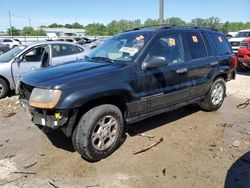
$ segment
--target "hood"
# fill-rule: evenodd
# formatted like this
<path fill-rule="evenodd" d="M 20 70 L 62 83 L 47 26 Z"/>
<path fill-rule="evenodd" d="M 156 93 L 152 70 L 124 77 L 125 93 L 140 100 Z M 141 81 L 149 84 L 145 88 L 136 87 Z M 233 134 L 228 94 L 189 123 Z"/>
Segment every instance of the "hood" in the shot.
<path fill-rule="evenodd" d="M 21 81 L 29 85 L 42 88 L 54 88 L 57 86 L 64 85 L 62 84 L 67 84 L 77 79 L 85 79 L 93 76 L 99 74 L 105 73 L 112 70 L 122 67 L 126 65 L 126 63 L 114 63 L 114 64 L 103 62 L 78 61 L 80 62 L 74 62 L 66 64 L 50 67 L 45 68 L 27 73 L 21 75 Z"/>

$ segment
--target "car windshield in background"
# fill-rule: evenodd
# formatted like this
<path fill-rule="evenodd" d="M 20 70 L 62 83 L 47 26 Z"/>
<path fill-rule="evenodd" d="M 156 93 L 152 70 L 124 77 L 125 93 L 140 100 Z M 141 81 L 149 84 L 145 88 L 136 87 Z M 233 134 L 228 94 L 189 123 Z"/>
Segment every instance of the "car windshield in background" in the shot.
<path fill-rule="evenodd" d="M 12 49 L 4 54 L 0 56 L 0 62 L 7 62 L 14 58 L 14 57 L 27 47 L 28 46 L 19 46 L 17 47 L 16 47 Z"/>
<path fill-rule="evenodd" d="M 153 35 L 149 32 L 135 32 L 131 33 L 124 33 L 113 37 L 105 42 L 100 46 L 88 54 L 87 58 L 94 60 L 100 60 L 112 62 L 122 61 L 125 62 L 131 62 L 133 58 L 137 55 L 140 50 L 145 46 L 152 36 Z"/>
<path fill-rule="evenodd" d="M 237 38 L 243 38 L 250 37 L 250 32 L 240 32 L 234 37 Z"/>

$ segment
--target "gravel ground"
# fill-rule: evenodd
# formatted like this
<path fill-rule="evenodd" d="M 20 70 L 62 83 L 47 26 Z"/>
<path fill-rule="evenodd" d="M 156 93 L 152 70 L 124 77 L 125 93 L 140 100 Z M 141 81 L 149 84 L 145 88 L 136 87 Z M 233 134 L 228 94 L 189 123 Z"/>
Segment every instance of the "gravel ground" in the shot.
<path fill-rule="evenodd" d="M 227 83 L 227 97 L 222 107 L 216 112 L 203 112 L 195 105 L 188 106 L 175 111 L 157 116 L 135 124 L 129 127 L 123 142 L 119 149 L 106 159 L 96 163 L 90 163 L 84 160 L 75 152 L 69 139 L 67 139 L 59 132 L 44 134 L 29 121 L 24 112 L 20 109 L 16 95 L 0 101 L 0 187 L 81 187 L 114 188 L 119 187 L 123 188 L 138 187 L 153 188 L 170 187 L 224 187 L 228 188 L 249 187 L 250 183 L 250 115 L 250 106 L 243 109 L 235 108 L 238 104 L 243 103 L 250 95 L 250 90 L 247 86 L 250 81 L 250 75 L 237 75 L 237 80 Z M 144 153 L 136 155 L 132 154 L 158 141 L 161 137 L 164 141 Z M 154 138 L 143 137 L 139 134 L 150 135 Z"/>

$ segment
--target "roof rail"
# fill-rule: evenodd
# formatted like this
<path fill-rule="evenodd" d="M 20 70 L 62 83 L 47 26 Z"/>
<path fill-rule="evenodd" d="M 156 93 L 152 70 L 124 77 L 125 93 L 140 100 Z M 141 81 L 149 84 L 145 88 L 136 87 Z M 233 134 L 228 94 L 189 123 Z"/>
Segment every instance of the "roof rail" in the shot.
<path fill-rule="evenodd" d="M 158 29 L 168 29 L 176 27 L 185 28 L 200 29 L 208 29 L 216 31 L 218 31 L 218 30 L 212 27 L 213 28 L 199 26 L 189 25 L 180 25 L 182 26 L 178 25 L 180 26 L 176 25 L 162 24 L 157 24 L 153 25 L 149 25 L 140 27 L 134 28 L 133 29 L 124 31 L 125 32 L 133 31 L 147 28 L 154 28 L 158 27 Z"/>

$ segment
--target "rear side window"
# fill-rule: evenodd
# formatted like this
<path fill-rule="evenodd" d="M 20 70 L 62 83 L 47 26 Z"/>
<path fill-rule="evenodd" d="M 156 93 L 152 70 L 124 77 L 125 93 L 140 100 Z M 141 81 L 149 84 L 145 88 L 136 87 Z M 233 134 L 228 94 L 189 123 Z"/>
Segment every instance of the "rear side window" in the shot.
<path fill-rule="evenodd" d="M 232 53 L 231 49 L 228 42 L 227 43 L 227 39 L 223 36 L 225 35 L 214 33 L 209 33 L 208 35 L 216 51 L 216 54 L 219 55 L 223 55 Z"/>
<path fill-rule="evenodd" d="M 12 42 L 12 40 L 8 39 L 4 39 L 3 42 Z"/>
<path fill-rule="evenodd" d="M 188 46 L 190 50 L 191 58 L 193 59 L 197 59 L 202 58 L 207 56 L 205 45 L 203 40 L 199 32 L 188 32 L 187 34 L 186 32 L 186 37 L 188 44 Z"/>
<path fill-rule="evenodd" d="M 77 51 L 77 47 L 69 44 L 53 44 L 52 47 L 52 57 L 56 57 L 70 55 L 78 53 Z"/>

